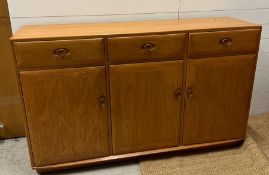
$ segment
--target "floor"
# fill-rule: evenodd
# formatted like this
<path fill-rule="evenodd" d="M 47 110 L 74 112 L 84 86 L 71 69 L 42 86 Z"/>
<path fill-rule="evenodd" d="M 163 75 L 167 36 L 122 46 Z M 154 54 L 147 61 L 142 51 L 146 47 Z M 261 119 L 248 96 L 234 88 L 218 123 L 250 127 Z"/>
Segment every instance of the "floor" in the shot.
<path fill-rule="evenodd" d="M 21 139 L 0 140 L 0 175 L 37 175 L 37 173 L 31 169 L 30 164 L 28 153 L 27 143 L 25 138 L 19 138 Z M 103 166 L 98 166 L 82 169 L 72 171 L 56 173 L 51 173 L 51 175 L 108 175 L 141 175 L 140 171 L 139 162 L 129 162 L 112 164 Z"/>

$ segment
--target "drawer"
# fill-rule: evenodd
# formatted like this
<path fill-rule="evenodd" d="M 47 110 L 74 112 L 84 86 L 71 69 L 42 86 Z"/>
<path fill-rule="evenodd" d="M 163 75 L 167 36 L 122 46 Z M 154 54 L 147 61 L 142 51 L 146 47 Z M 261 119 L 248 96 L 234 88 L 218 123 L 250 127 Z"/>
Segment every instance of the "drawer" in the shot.
<path fill-rule="evenodd" d="M 104 51 L 104 46 L 103 39 L 99 38 L 97 39 L 93 39 L 71 40 L 47 41 L 27 42 L 15 42 L 15 50 L 17 57 L 16 56 L 18 68 L 33 67 L 42 67 L 55 66 L 70 65 L 74 65 L 93 64 L 100 65 L 104 64 L 105 60 Z"/>
<path fill-rule="evenodd" d="M 110 38 L 108 41 L 109 47 L 109 59 L 111 63 L 117 63 L 134 62 L 144 60 L 152 60 L 157 59 L 155 60 L 168 59 L 182 59 L 184 55 L 185 47 L 186 34 L 180 33 L 182 34 L 176 34 L 156 35 L 144 36 L 126 37 L 122 37 Z"/>
<path fill-rule="evenodd" d="M 190 57 L 211 56 L 215 56 L 225 54 L 232 54 L 252 52 L 256 52 L 258 48 L 258 46 L 260 35 L 260 30 L 238 30 L 236 31 L 228 31 L 210 32 L 194 33 L 190 33 L 188 54 Z"/>

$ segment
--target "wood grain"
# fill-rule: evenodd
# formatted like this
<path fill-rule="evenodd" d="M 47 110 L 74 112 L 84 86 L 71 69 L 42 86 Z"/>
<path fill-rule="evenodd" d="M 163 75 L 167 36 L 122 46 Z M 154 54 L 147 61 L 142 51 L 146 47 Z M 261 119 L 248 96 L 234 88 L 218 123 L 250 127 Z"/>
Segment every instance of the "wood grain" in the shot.
<path fill-rule="evenodd" d="M 233 31 L 228 31 L 208 32 L 190 33 L 188 55 L 191 57 L 198 57 L 213 56 L 229 54 L 234 54 L 247 53 L 249 52 L 254 53 L 257 51 L 258 47 L 260 32 L 260 30 L 235 30 Z M 231 39 L 231 41 L 230 45 L 224 45 L 220 44 L 220 41 L 224 39 Z"/>
<path fill-rule="evenodd" d="M 137 36 L 131 37 L 121 37 L 109 38 L 108 40 L 109 48 L 108 46 L 109 56 L 109 62 L 113 64 L 114 63 L 122 63 L 139 61 L 156 60 L 167 60 L 168 58 L 177 59 L 182 59 L 184 54 L 186 43 L 185 44 L 186 38 L 186 33 L 180 34 L 156 35 Z M 146 44 L 150 44 L 154 47 L 153 50 L 147 50 L 143 48 Z"/>
<path fill-rule="evenodd" d="M 46 41 L 26 42 L 16 42 L 14 46 L 15 46 L 16 55 L 17 63 L 18 68 L 41 67 L 44 67 L 64 65 L 76 65 L 87 64 L 100 65 L 104 65 L 105 61 L 104 52 L 104 46 L 103 39 L 99 38 L 95 39 L 91 39 L 71 40 Z M 62 49 L 60 48 L 69 49 L 69 55 L 65 57 L 60 57 L 56 56 L 53 52 L 57 49 Z"/>
<path fill-rule="evenodd" d="M 248 117 L 250 103 L 249 99 L 250 99 L 253 83 L 253 74 L 255 70 L 256 60 L 255 55 L 243 55 L 239 56 L 235 56 L 214 58 L 197 59 L 195 60 L 189 60 L 187 66 L 187 74 L 186 85 L 187 89 L 191 88 L 193 90 L 193 94 L 191 98 L 186 97 L 184 119 L 183 141 L 184 145 L 233 139 L 244 138 L 245 134 Z"/>
<path fill-rule="evenodd" d="M 105 67 L 95 67 L 93 68 L 62 69 L 58 70 L 28 71 L 20 72 L 20 75 L 28 123 L 30 139 L 33 153 L 34 165 L 41 166 L 76 161 L 93 158 L 107 156 L 109 155 L 109 132 L 108 127 L 107 106 L 103 110 L 99 104 L 99 97 L 106 96 Z"/>
<path fill-rule="evenodd" d="M 111 66 L 110 70 L 111 82 L 111 107 L 112 127 L 113 149 L 113 154 L 120 154 L 130 152 L 143 151 L 152 149 L 156 149 L 175 146 L 179 145 L 180 114 L 181 98 L 175 99 L 175 91 L 178 89 L 182 90 L 183 61 L 170 61 L 172 62 L 148 63 L 117 65 Z"/>
<path fill-rule="evenodd" d="M 18 30 L 12 38 L 12 40 L 16 41 L 21 40 L 35 40 L 46 39 L 65 38 L 88 37 L 97 36 L 120 35 L 130 35 L 146 33 L 152 33 L 181 31 L 212 30 L 217 30 L 224 29 L 228 30 L 242 28 L 261 28 L 261 26 L 256 24 L 251 23 L 228 17 L 220 17 L 218 18 L 211 18 L 171 20 L 155 21 L 133 22 L 126 22 L 118 23 L 120 22 L 108 23 L 84 24 L 76 24 L 54 25 L 39 25 L 25 26 Z"/>

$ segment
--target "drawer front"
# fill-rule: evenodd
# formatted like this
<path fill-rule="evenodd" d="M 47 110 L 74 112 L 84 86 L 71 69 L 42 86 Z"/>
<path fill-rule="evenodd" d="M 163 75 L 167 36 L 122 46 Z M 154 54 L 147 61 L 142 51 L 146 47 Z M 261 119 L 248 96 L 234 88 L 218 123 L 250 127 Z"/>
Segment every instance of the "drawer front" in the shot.
<path fill-rule="evenodd" d="M 212 32 L 192 33 L 190 34 L 189 43 L 189 50 L 188 54 L 190 57 L 211 56 L 215 56 L 225 54 L 232 54 L 248 52 L 253 52 L 257 51 L 260 35 L 260 30 L 239 30 L 235 31 L 228 31 Z"/>
<path fill-rule="evenodd" d="M 19 42 L 15 43 L 15 50 L 16 54 L 17 64 L 19 68 L 32 67 L 45 67 L 52 66 L 73 65 L 88 64 L 101 65 L 105 63 L 104 48 L 103 39 L 97 38 L 99 39 L 68 40 L 52 41 L 23 42 Z"/>
<path fill-rule="evenodd" d="M 176 59 L 182 59 L 184 55 L 185 46 L 186 34 L 168 34 L 164 35 L 156 35 L 146 36 L 124 37 L 111 38 L 108 40 L 109 46 L 109 59 L 111 63 L 117 63 L 134 62 L 144 60 L 152 60 L 157 59 L 155 60 Z"/>

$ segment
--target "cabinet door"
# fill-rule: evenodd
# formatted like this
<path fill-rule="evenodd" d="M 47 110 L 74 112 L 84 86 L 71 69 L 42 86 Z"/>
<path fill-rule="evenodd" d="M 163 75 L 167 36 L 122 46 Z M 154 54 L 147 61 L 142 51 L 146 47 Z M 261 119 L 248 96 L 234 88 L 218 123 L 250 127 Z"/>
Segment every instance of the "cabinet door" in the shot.
<path fill-rule="evenodd" d="M 105 102 L 106 93 L 105 72 L 105 67 L 96 67 L 92 68 L 76 68 L 53 70 L 30 71 L 20 72 L 23 94 L 25 104 L 31 147 L 32 145 L 33 158 L 35 166 L 40 166 L 75 161 L 92 158 L 105 156 L 109 155 L 109 135 L 107 109 Z"/>
<path fill-rule="evenodd" d="M 189 60 L 187 68 L 186 99 L 185 107 L 183 140 L 184 144 L 191 144 L 235 139 L 244 138 L 246 129 L 253 83 L 253 78 L 255 69 L 256 59 L 255 55 L 244 55 L 240 56 L 221 57 L 201 59 Z"/>
<path fill-rule="evenodd" d="M 111 99 L 113 152 L 114 154 L 118 154 L 131 152 L 142 151 L 167 147 L 171 147 L 179 145 L 180 116 L 181 106 L 181 91 L 182 85 L 183 63 L 182 61 L 172 61 L 170 62 L 148 63 L 117 65 L 111 66 Z"/>

